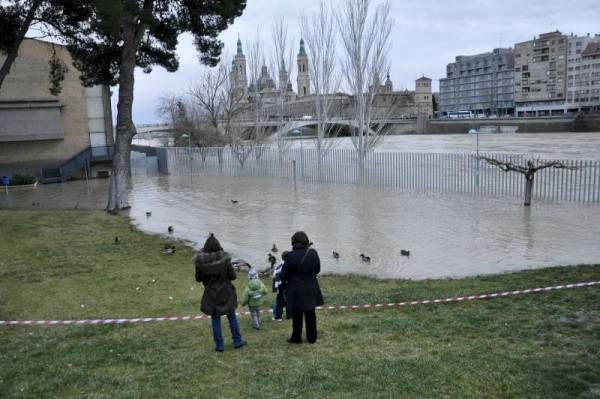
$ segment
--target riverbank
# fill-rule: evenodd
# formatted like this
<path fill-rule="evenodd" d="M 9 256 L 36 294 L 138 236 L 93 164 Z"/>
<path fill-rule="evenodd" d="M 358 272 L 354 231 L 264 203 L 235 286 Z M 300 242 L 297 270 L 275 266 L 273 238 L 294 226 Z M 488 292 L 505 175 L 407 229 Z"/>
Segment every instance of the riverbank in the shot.
<path fill-rule="evenodd" d="M 227 345 L 225 354 L 214 353 L 208 321 L 112 326 L 0 327 L 0 391 L 9 397 L 266 397 L 518 397 L 594 397 L 600 393 L 600 288 L 584 288 L 490 301 L 393 309 L 318 313 L 320 339 L 316 345 L 289 346 L 285 341 L 291 327 L 288 322 L 274 323 L 266 316 L 262 331 L 252 332 L 248 318 L 241 318 L 241 328 L 250 345 L 238 351 Z M 0 211 L 0 319 L 66 319 L 184 315 L 197 313 L 202 289 L 193 279 L 192 250 L 178 243 L 175 256 L 161 255 L 165 237 L 145 234 L 132 227 L 127 219 L 109 216 L 99 211 L 4 211 Z M 600 266 L 578 266 L 451 280 L 378 280 L 354 277 L 324 277 L 320 280 L 327 304 L 374 303 L 453 296 L 600 279 Z M 238 293 L 246 279 L 242 273 L 236 282 Z"/>

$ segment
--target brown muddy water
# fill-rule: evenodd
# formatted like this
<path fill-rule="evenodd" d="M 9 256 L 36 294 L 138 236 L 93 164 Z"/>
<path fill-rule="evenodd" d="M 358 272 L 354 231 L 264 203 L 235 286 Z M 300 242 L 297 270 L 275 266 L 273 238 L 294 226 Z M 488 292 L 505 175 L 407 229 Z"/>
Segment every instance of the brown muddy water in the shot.
<path fill-rule="evenodd" d="M 585 263 L 600 263 L 600 206 L 596 204 L 580 204 L 569 202 L 538 202 L 529 208 L 523 207 L 520 200 L 462 195 L 399 192 L 387 189 L 349 185 L 299 184 L 296 192 L 290 181 L 262 178 L 236 178 L 202 177 L 160 176 L 142 173 L 132 176 L 129 215 L 136 226 L 145 231 L 167 235 L 167 227 L 173 225 L 175 237 L 201 244 L 211 231 L 220 239 L 226 250 L 260 268 L 267 268 L 267 255 L 274 242 L 281 251 L 290 247 L 290 236 L 297 230 L 305 230 L 321 255 L 323 273 L 349 273 L 387 278 L 404 278 L 419 279 L 486 274 L 549 266 Z M 87 183 L 81 181 L 40 186 L 37 190 L 0 193 L 0 208 L 33 208 L 32 203 L 40 201 L 40 208 L 104 208 L 107 195 L 107 180 L 94 180 Z M 362 252 L 372 258 L 370 264 L 362 263 L 359 256 Z M 410 257 L 400 256 L 401 249 L 410 250 Z M 334 250 L 340 253 L 340 259 L 335 261 L 331 255 Z M 148 211 L 152 212 L 151 218 L 144 215 Z"/>

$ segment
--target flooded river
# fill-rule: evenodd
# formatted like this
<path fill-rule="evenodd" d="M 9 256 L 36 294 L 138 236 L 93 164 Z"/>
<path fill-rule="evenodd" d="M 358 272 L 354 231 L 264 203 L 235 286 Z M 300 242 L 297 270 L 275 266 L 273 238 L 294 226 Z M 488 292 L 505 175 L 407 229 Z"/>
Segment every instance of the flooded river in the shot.
<path fill-rule="evenodd" d="M 481 152 L 529 154 L 544 159 L 565 159 L 600 160 L 600 133 L 517 133 L 515 134 L 480 134 L 479 141 L 479 148 Z M 476 136 L 465 134 L 446 134 L 442 135 L 404 135 L 386 136 L 375 150 L 379 152 L 395 151 L 402 152 L 423 152 L 460 153 L 476 151 Z M 337 148 L 352 148 L 352 142 L 350 138 L 335 139 Z M 302 145 L 306 148 L 312 147 L 315 140 L 303 140 Z M 298 147 L 300 140 L 296 140 L 294 146 Z"/>
<path fill-rule="evenodd" d="M 134 224 L 143 230 L 167 235 L 167 226 L 172 225 L 175 230 L 174 236 L 198 243 L 203 242 L 209 232 L 214 232 L 228 251 L 261 269 L 267 266 L 267 255 L 274 242 L 281 250 L 289 248 L 292 232 L 302 229 L 306 231 L 321 255 L 323 271 L 329 273 L 351 273 L 388 278 L 409 278 L 416 279 L 467 276 L 557 265 L 600 262 L 600 206 L 596 204 L 582 204 L 563 202 L 538 202 L 529 208 L 523 207 L 521 200 L 460 195 L 401 192 L 386 189 L 351 185 L 315 184 L 299 184 L 296 192 L 290 181 L 262 178 L 193 177 L 144 175 L 133 175 L 130 200 L 132 208 L 129 213 Z M 40 200 L 41 208 L 104 208 L 107 195 L 107 180 L 94 180 L 87 184 L 83 182 L 43 185 L 36 190 L 0 193 L 0 207 L 19 207 L 32 208 L 32 203 Z M 358 257 L 362 253 L 371 257 L 371 264 L 362 263 Z M 400 256 L 400 249 L 410 250 L 410 258 Z M 331 255 L 334 250 L 341 254 L 337 262 Z M 153 216 L 146 218 L 145 211 L 151 211 Z"/>

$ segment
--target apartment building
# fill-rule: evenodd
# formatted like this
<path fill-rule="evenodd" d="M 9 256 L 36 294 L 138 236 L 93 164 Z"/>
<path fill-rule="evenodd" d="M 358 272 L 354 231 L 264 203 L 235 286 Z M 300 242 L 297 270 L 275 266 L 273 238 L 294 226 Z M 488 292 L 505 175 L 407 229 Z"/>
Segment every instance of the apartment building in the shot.
<path fill-rule="evenodd" d="M 517 116 L 543 116 L 560 115 L 565 112 L 567 55 L 568 37 L 557 31 L 543 34 L 532 40 L 515 44 L 514 57 L 514 96 Z"/>
<path fill-rule="evenodd" d="M 447 65 L 445 78 L 439 80 L 439 107 L 438 114 L 442 116 L 459 111 L 470 111 L 475 114 L 494 115 L 514 114 L 514 53 L 512 48 L 497 48 L 490 52 L 469 56 L 457 56 L 454 62 Z"/>
<path fill-rule="evenodd" d="M 567 113 L 588 112 L 595 112 L 600 111 L 600 35 L 591 36 L 589 35 L 581 37 L 571 35 L 568 40 L 567 79 L 567 94 L 565 108 Z"/>

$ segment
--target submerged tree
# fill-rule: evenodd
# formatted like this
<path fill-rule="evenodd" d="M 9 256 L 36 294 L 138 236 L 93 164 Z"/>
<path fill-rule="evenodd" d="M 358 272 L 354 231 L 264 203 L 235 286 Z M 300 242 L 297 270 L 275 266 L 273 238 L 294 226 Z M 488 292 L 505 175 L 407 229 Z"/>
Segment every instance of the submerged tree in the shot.
<path fill-rule="evenodd" d="M 501 161 L 494 158 L 483 156 L 479 156 L 478 159 L 486 161 L 488 164 L 499 167 L 502 170 L 506 172 L 512 171 L 520 173 L 524 175 L 526 180 L 524 197 L 524 206 L 530 206 L 531 204 L 534 183 L 535 175 L 538 171 L 547 168 L 576 170 L 578 168 L 565 165 L 565 164 L 559 161 L 540 161 L 532 159 L 528 159 L 526 162 L 526 166 L 515 164 L 511 162 Z"/>
<path fill-rule="evenodd" d="M 385 75 L 389 70 L 388 54 L 390 50 L 390 38 L 393 22 L 390 16 L 391 8 L 389 0 L 380 4 L 371 12 L 371 0 L 344 0 L 340 10 L 336 16 L 341 37 L 343 54 L 341 58 L 341 68 L 354 102 L 353 116 L 355 128 L 351 129 L 354 146 L 357 152 L 359 169 L 363 171 L 365 158 L 368 152 L 376 146 L 382 137 L 384 124 L 374 125 L 374 119 L 385 119 L 389 112 L 377 111 L 374 106 L 374 101 L 380 85 Z M 389 104 L 388 110 L 393 109 L 393 104 Z"/>
<path fill-rule="evenodd" d="M 335 116 L 340 115 L 341 111 L 341 101 L 336 95 L 340 87 L 340 78 L 336 66 L 336 38 L 335 19 L 331 9 L 321 0 L 318 12 L 312 15 L 303 17 L 301 21 L 302 34 L 305 42 L 310 64 L 309 72 L 313 88 L 313 95 L 316 124 L 316 136 L 315 145 L 317 152 L 318 171 L 321 175 L 323 160 L 336 144 L 334 139 L 339 135 L 342 125 L 336 125 L 333 120 Z"/>
<path fill-rule="evenodd" d="M 108 212 L 115 212 L 128 207 L 128 197 L 127 186 L 129 175 L 131 141 L 136 132 L 132 117 L 135 81 L 134 76 L 135 68 L 140 67 L 148 74 L 156 64 L 171 72 L 177 71 L 179 64 L 176 53 L 179 35 L 187 31 L 193 34 L 201 63 L 213 66 L 218 63 L 223 44 L 218 40 L 218 35 L 230 25 L 236 17 L 240 16 L 246 5 L 246 0 L 90 0 L 82 3 L 91 16 L 85 23 L 75 27 L 65 26 L 63 32 L 77 68 L 82 71 L 82 79 L 85 85 L 102 84 L 119 86 L 117 112 L 115 151 L 109 187 Z"/>
<path fill-rule="evenodd" d="M 265 123 L 267 119 L 265 102 L 261 93 L 262 85 L 267 83 L 261 77 L 266 69 L 266 62 L 263 50 L 263 45 L 259 29 L 257 29 L 254 39 L 247 43 L 248 53 L 248 67 L 250 74 L 249 107 L 251 111 L 253 120 L 252 130 L 248 132 L 244 129 L 237 129 L 238 133 L 234 142 L 236 148 L 232 147 L 236 151 L 240 150 L 243 155 L 246 151 L 245 147 L 251 146 L 257 161 L 261 158 L 263 152 L 268 138 L 268 128 Z"/>
<path fill-rule="evenodd" d="M 275 138 L 278 151 L 279 162 L 282 162 L 283 155 L 289 148 L 291 143 L 284 135 L 283 131 L 285 124 L 285 104 L 290 100 L 288 87 L 291 91 L 291 86 L 289 78 L 293 71 L 293 53 L 292 48 L 293 38 L 288 32 L 287 24 L 283 18 L 274 23 L 272 27 L 273 53 L 273 59 L 271 64 L 277 72 L 278 80 L 277 78 L 278 85 L 277 98 L 279 111 L 278 112 L 278 120 L 277 133 Z"/>

